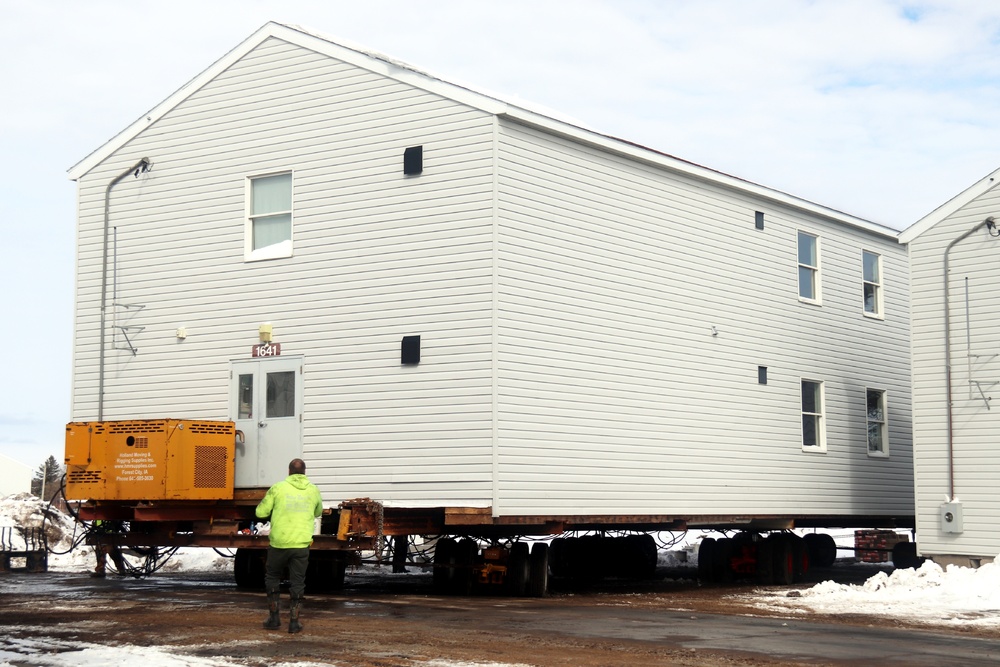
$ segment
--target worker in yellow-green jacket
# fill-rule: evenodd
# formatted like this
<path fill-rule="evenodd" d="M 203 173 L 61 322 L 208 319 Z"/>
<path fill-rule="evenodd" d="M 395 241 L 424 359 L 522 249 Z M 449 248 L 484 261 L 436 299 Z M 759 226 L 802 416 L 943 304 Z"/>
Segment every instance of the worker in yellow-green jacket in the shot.
<path fill-rule="evenodd" d="M 299 620 L 299 613 L 305 586 L 305 577 L 308 566 L 309 548 L 313 540 L 315 521 L 322 513 L 322 500 L 318 489 L 305 476 L 306 466 L 302 459 L 294 459 L 289 464 L 288 477 L 270 488 L 256 509 L 256 517 L 270 521 L 269 546 L 266 565 L 265 582 L 268 604 L 269 616 L 262 626 L 266 629 L 277 629 L 281 627 L 279 611 L 281 577 L 286 567 L 289 574 L 291 603 L 289 633 L 298 633 L 304 628 Z"/>

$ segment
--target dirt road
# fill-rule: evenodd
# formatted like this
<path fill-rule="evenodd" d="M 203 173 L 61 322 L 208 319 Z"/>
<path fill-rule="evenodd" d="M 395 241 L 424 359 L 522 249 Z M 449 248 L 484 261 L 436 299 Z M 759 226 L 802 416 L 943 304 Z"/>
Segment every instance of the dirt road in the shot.
<path fill-rule="evenodd" d="M 221 575 L 161 575 L 146 580 L 92 579 L 83 574 L 9 574 L 0 576 L 0 637 L 9 645 L 24 637 L 72 638 L 93 643 L 184 647 L 184 652 L 204 656 L 222 655 L 247 666 L 300 661 L 364 667 L 415 667 L 437 658 L 457 662 L 494 662 L 544 666 L 555 665 L 703 666 L 854 665 L 862 664 L 927 666 L 995 664 L 1000 656 L 1000 638 L 901 626 L 888 627 L 885 621 L 859 616 L 829 619 L 793 619 L 764 614 L 740 599 L 746 588 L 705 588 L 692 581 L 662 579 L 651 583 L 607 584 L 598 588 L 559 590 L 545 599 L 488 597 L 455 598 L 432 595 L 428 577 L 371 578 L 351 577 L 344 593 L 309 597 L 302 617 L 307 629 L 299 636 L 259 628 L 265 615 L 263 594 L 238 590 Z"/>

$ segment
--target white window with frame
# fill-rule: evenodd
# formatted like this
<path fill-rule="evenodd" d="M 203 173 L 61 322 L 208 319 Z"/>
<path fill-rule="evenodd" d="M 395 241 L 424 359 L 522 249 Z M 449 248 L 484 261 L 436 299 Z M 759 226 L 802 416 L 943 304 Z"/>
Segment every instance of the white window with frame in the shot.
<path fill-rule="evenodd" d="M 863 275 L 863 294 L 864 314 L 870 317 L 883 318 L 882 293 L 881 255 L 868 251 L 862 251 Z"/>
<path fill-rule="evenodd" d="M 245 235 L 245 261 L 252 261 L 288 257 L 292 256 L 292 172 L 281 173 L 247 178 L 247 215 Z"/>
<path fill-rule="evenodd" d="M 889 453 L 886 402 L 886 392 L 883 390 L 867 388 L 866 393 L 866 411 L 868 454 L 873 457 L 888 457 Z"/>
<path fill-rule="evenodd" d="M 802 379 L 801 384 L 802 445 L 804 451 L 826 451 L 823 411 L 824 402 L 823 391 L 823 385 L 821 381 L 808 380 Z"/>
<path fill-rule="evenodd" d="M 816 303 L 820 302 L 819 248 L 819 237 L 799 230 L 798 235 L 798 286 L 800 300 Z"/>

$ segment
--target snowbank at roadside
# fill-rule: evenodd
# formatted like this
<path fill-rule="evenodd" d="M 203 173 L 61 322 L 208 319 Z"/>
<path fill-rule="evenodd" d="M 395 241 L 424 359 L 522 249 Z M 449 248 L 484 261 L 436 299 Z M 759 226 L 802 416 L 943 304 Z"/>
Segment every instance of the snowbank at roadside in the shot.
<path fill-rule="evenodd" d="M 804 590 L 795 592 L 791 598 L 787 592 L 759 591 L 754 594 L 762 608 L 826 614 L 861 614 L 944 625 L 970 625 L 986 627 L 1000 627 L 1000 565 L 992 563 L 976 569 L 951 565 L 943 567 L 928 560 L 918 569 L 897 569 L 890 574 L 879 572 L 860 585 L 847 585 L 826 581 Z"/>

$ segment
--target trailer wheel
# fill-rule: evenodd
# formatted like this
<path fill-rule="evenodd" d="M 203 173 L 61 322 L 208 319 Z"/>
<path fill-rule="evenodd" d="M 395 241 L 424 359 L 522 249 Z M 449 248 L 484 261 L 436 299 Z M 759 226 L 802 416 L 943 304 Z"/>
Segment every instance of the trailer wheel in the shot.
<path fill-rule="evenodd" d="M 549 552 L 549 560 L 551 576 L 556 577 L 565 577 L 569 576 L 570 569 L 567 558 L 568 554 L 567 543 L 567 538 L 557 538 L 551 541 Z"/>
<path fill-rule="evenodd" d="M 789 534 L 793 557 L 794 569 L 793 575 L 795 582 L 802 582 L 809 570 L 810 561 L 807 549 L 803 538 L 797 535 Z"/>
<path fill-rule="evenodd" d="M 547 594 L 549 570 L 549 545 L 539 541 L 532 546 L 530 554 L 530 572 L 527 593 L 529 597 L 543 597 Z"/>
<path fill-rule="evenodd" d="M 757 580 L 760 585 L 773 585 L 774 581 L 773 542 L 769 539 L 762 537 L 756 541 L 756 558 Z"/>
<path fill-rule="evenodd" d="M 732 566 L 732 559 L 734 555 L 736 547 L 734 540 L 730 538 L 723 538 L 717 540 L 715 545 L 713 563 L 713 573 L 715 581 L 726 582 L 732 582 L 734 578 L 734 572 Z"/>
<path fill-rule="evenodd" d="M 702 539 L 698 552 L 698 562 L 697 566 L 699 579 L 704 583 L 708 583 L 714 581 L 714 569 L 716 545 L 716 539 L 709 537 Z"/>
<path fill-rule="evenodd" d="M 455 595 L 466 596 L 471 595 L 474 581 L 474 568 L 476 557 L 478 553 L 478 545 L 475 540 L 464 538 L 457 545 L 454 562 L 455 568 L 452 572 L 451 590 Z"/>
<path fill-rule="evenodd" d="M 264 588 L 264 577 L 266 566 L 266 551 L 259 549 L 237 548 L 234 560 L 234 576 L 237 587 L 260 590 Z"/>
<path fill-rule="evenodd" d="M 657 561 L 657 548 L 654 538 L 648 534 L 625 536 L 626 551 L 630 565 L 628 574 L 633 577 L 644 579 L 650 579 L 655 576 Z"/>
<path fill-rule="evenodd" d="M 893 546 L 892 552 L 891 556 L 894 568 L 900 569 L 917 568 L 921 566 L 925 559 L 917 555 L 917 545 L 913 542 L 899 542 Z"/>
<path fill-rule="evenodd" d="M 306 578 L 306 590 L 308 594 L 319 593 L 327 593 L 343 589 L 347 564 L 342 554 L 324 551 L 315 551 L 310 555 Z"/>
<path fill-rule="evenodd" d="M 516 542 L 511 547 L 508 558 L 506 586 L 508 595 L 515 597 L 520 597 L 525 595 L 530 569 L 528 544 L 523 542 Z"/>
<path fill-rule="evenodd" d="M 795 569 L 793 549 L 788 535 L 777 533 L 770 536 L 767 541 L 771 542 L 772 562 L 772 573 L 773 583 L 779 585 L 791 585 L 794 580 L 794 573 Z"/>
<path fill-rule="evenodd" d="M 804 537 L 810 563 L 819 567 L 830 567 L 836 561 L 837 548 L 833 537 L 825 533 L 810 533 Z"/>
<path fill-rule="evenodd" d="M 438 540 L 435 546 L 433 576 L 432 580 L 435 591 L 441 594 L 449 592 L 453 576 L 453 569 L 457 547 L 456 541 L 451 538 L 443 538 Z"/>

